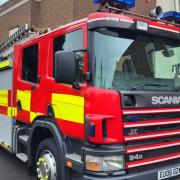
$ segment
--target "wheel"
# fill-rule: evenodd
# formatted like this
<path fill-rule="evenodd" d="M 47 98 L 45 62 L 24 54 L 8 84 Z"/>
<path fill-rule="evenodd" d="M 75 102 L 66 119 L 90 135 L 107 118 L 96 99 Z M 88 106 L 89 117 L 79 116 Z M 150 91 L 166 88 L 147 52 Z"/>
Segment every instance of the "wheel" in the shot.
<path fill-rule="evenodd" d="M 54 139 L 50 138 L 42 141 L 38 147 L 36 154 L 36 163 L 38 179 L 43 180 L 59 180 L 61 179 L 60 168 L 61 164 L 60 163 L 60 159 L 56 143 L 55 143 Z"/>

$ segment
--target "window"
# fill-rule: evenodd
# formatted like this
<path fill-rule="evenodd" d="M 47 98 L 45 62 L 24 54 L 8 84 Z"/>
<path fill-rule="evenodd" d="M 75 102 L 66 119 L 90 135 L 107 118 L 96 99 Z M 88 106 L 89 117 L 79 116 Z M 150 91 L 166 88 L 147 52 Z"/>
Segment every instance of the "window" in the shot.
<path fill-rule="evenodd" d="M 22 70 L 22 79 L 29 82 L 36 83 L 37 83 L 38 66 L 38 45 L 36 44 L 24 49 L 23 52 Z"/>
<path fill-rule="evenodd" d="M 127 31 L 125 32 L 115 28 L 99 28 L 94 31 L 94 43 L 93 47 L 94 59 L 94 84 L 96 87 L 116 90 L 125 91 L 141 91 L 175 91 L 180 85 L 180 42 L 173 40 L 160 37 L 156 36 L 149 36 L 145 34 L 139 33 L 134 33 L 131 31 Z"/>
<path fill-rule="evenodd" d="M 55 58 L 55 53 L 58 51 L 74 50 L 83 49 L 83 29 L 79 30 L 59 36 L 54 39 L 54 56 Z M 83 61 L 84 57 L 84 53 L 82 52 L 76 52 L 76 63 L 78 68 L 76 80 L 78 81 L 76 82 L 82 82 L 83 80 L 83 75 L 84 63 Z"/>

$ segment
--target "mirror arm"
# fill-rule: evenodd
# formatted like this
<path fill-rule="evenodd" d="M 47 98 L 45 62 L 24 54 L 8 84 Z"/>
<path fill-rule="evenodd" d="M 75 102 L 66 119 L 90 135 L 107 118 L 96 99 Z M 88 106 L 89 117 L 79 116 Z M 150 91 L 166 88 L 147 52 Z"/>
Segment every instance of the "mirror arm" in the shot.
<path fill-rule="evenodd" d="M 88 49 L 87 48 L 84 48 L 80 49 L 76 49 L 72 51 L 74 52 L 87 52 L 88 54 Z"/>
<path fill-rule="evenodd" d="M 73 82 L 72 87 L 73 88 L 79 90 L 81 89 L 80 84 L 77 82 Z"/>
<path fill-rule="evenodd" d="M 86 81 L 90 82 L 92 78 L 91 79 L 91 74 L 92 73 L 88 72 L 84 75 L 85 82 Z"/>

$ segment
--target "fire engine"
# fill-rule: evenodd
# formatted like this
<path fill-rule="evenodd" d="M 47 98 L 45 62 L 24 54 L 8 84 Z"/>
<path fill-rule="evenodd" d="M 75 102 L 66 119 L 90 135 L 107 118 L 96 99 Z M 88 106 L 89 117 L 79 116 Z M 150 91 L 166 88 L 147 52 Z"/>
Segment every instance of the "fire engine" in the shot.
<path fill-rule="evenodd" d="M 68 180 L 73 179 L 82 180 L 138 180 L 142 179 L 153 180 L 171 179 L 175 180 L 180 177 L 180 24 L 180 13 L 171 11 L 162 14 L 162 10 L 159 6 L 150 13 L 151 17 L 141 16 L 127 10 L 135 6 L 135 0 L 94 0 L 94 3 L 100 4 L 100 9 L 86 18 L 60 27 L 52 31 L 31 29 L 27 24 L 21 28 L 0 46 L 0 146 L 27 163 L 30 173 L 37 173 L 38 178 L 42 180 L 48 179 L 53 180 Z"/>

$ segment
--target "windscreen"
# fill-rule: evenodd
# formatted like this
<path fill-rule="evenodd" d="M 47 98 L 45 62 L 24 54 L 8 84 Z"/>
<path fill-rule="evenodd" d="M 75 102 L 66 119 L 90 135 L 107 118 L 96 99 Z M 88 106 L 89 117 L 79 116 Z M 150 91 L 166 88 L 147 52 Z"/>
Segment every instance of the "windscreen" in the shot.
<path fill-rule="evenodd" d="M 148 35 L 144 33 L 136 33 L 132 31 L 126 32 L 126 33 L 118 29 L 99 28 L 94 31 L 93 34 L 94 72 L 94 84 L 96 87 L 110 89 L 128 91 L 134 90 L 155 91 L 173 91 L 180 86 L 180 43 L 173 40 L 167 39 L 162 38 L 157 36 Z"/>

